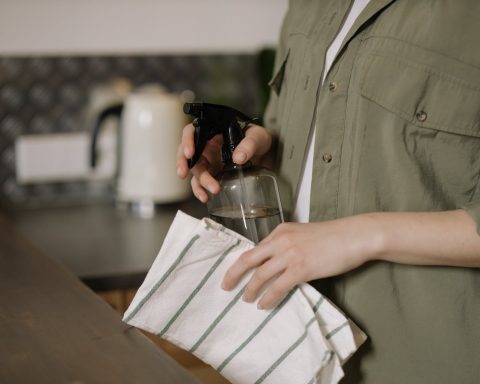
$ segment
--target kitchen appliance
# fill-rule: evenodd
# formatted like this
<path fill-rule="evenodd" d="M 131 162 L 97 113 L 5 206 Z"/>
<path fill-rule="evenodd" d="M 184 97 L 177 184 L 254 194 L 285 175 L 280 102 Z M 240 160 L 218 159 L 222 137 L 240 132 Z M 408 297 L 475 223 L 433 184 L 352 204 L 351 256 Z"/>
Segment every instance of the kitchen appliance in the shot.
<path fill-rule="evenodd" d="M 182 111 L 183 100 L 179 95 L 168 93 L 160 86 L 149 85 L 137 89 L 128 95 L 123 103 L 112 105 L 100 111 L 93 125 L 91 145 L 91 166 L 94 168 L 101 153 L 97 153 L 97 141 L 105 121 L 112 116 L 120 119 L 119 130 L 119 165 L 117 173 L 117 202 L 127 203 L 142 216 L 151 216 L 154 211 L 155 204 L 177 202 L 185 199 L 191 194 L 188 181 L 178 179 L 176 172 L 176 152 L 181 139 L 182 128 L 188 122 Z"/>
<path fill-rule="evenodd" d="M 244 130 L 252 120 L 241 112 L 226 106 L 203 103 L 184 103 L 184 112 L 195 117 L 193 121 L 194 131 L 195 154 L 189 162 L 189 168 L 193 167 L 200 157 L 207 142 L 219 133 L 223 135 L 222 157 L 223 169 L 216 177 L 222 189 L 215 195 L 210 194 L 207 206 L 210 217 L 216 221 L 257 243 L 267 236 L 276 226 L 284 221 L 283 213 L 278 184 L 274 173 L 264 168 L 254 166 L 249 162 L 242 165 L 235 164 L 232 159 L 232 155 L 236 147 L 244 137 Z"/>

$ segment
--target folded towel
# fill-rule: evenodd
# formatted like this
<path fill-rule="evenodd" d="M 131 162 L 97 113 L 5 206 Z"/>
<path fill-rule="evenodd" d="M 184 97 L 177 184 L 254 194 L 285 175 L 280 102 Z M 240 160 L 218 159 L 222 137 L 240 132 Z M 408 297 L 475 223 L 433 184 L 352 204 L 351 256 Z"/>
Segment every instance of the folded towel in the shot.
<path fill-rule="evenodd" d="M 279 305 L 270 310 L 259 310 L 255 303 L 246 303 L 241 298 L 247 282 L 253 271 L 246 275 L 233 291 L 224 291 L 220 286 L 225 272 L 242 253 L 253 247 L 253 243 L 234 232 L 209 219 L 198 220 L 179 211 L 151 268 L 122 320 L 131 325 L 158 335 L 191 352 L 213 367 L 233 383 L 289 383 L 336 383 L 344 376 L 341 366 L 365 339 L 363 333 L 323 296 L 308 284 L 302 284 L 291 291 Z"/>

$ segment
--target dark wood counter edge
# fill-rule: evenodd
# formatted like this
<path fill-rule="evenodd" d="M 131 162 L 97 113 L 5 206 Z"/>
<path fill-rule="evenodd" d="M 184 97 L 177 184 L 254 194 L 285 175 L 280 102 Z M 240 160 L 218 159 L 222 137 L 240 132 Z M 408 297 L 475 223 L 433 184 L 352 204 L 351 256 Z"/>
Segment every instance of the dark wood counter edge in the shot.
<path fill-rule="evenodd" d="M 8 219 L 0 213 L 0 341 L 0 382 L 17 383 L 33 382 L 42 383 L 64 382 L 101 383 L 199 383 L 190 374 L 137 330 L 124 324 L 117 313 L 85 286 L 80 280 L 64 267 L 44 254 L 13 228 Z"/>

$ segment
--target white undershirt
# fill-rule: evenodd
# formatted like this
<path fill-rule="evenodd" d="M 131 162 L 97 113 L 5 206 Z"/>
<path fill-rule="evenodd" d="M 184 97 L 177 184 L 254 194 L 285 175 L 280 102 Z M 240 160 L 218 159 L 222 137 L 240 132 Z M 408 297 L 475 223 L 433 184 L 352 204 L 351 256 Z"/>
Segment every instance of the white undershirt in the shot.
<path fill-rule="evenodd" d="M 300 185 L 298 191 L 296 203 L 293 215 L 293 221 L 304 223 L 309 223 L 310 199 L 310 194 L 312 181 L 315 135 L 316 127 L 314 127 L 308 140 L 306 157 L 300 181 Z M 326 53 L 325 64 L 322 80 L 322 85 L 340 48 L 343 41 L 353 24 L 370 0 L 355 0 L 341 29 L 329 47 Z"/>

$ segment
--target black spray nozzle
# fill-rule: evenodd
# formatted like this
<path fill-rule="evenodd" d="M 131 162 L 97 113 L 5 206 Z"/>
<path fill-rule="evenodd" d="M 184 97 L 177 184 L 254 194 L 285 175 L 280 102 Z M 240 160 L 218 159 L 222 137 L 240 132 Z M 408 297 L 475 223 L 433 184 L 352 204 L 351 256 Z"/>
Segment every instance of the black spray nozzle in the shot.
<path fill-rule="evenodd" d="M 202 103 L 184 103 L 183 110 L 184 113 L 190 115 L 197 116 L 195 117 L 200 117 L 200 116 L 202 112 Z"/>
<path fill-rule="evenodd" d="M 205 147 L 206 143 L 216 135 L 223 134 L 222 160 L 226 163 L 232 163 L 232 154 L 237 145 L 244 137 L 243 129 L 255 119 L 250 118 L 241 112 L 230 107 L 226 106 L 199 102 L 200 103 L 185 103 L 183 109 L 184 113 L 194 117 L 193 124 L 195 129 L 194 136 L 195 154 L 188 162 L 190 169 L 194 166 L 200 157 Z"/>

